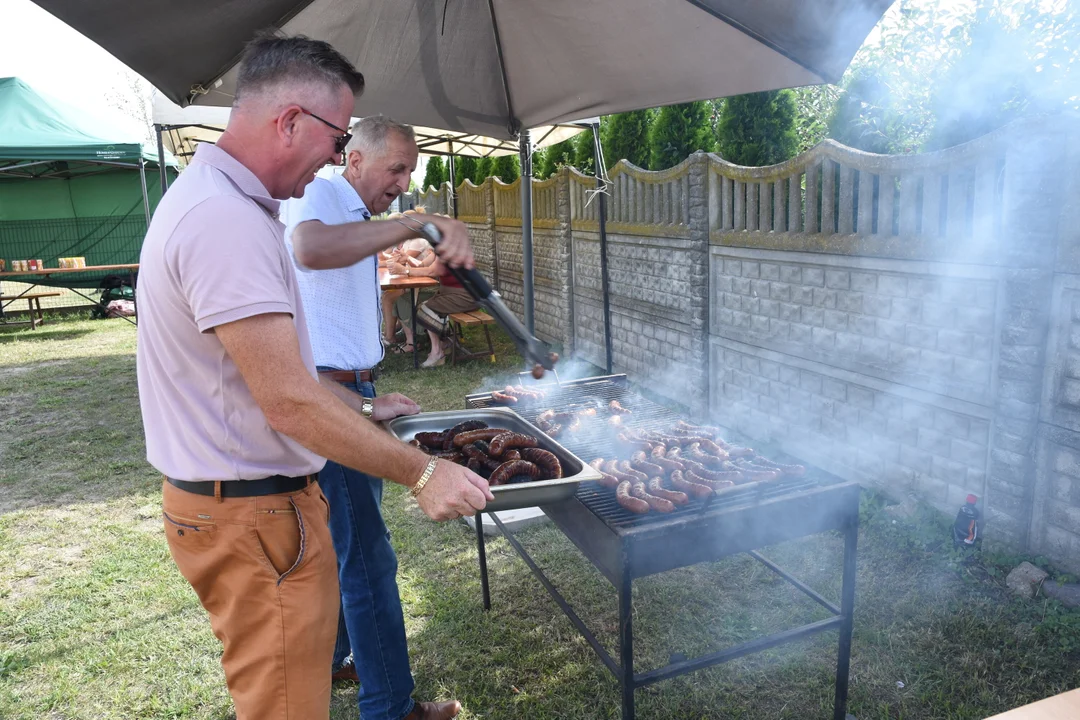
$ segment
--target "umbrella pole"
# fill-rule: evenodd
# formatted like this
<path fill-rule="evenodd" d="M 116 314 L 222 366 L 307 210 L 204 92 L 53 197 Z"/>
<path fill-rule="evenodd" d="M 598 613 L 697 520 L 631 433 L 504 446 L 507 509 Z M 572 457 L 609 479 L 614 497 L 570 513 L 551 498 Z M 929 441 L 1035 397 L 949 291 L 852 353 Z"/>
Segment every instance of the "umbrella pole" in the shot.
<path fill-rule="evenodd" d="M 606 211 L 606 187 L 604 163 L 598 125 L 592 125 L 594 144 L 595 170 L 597 192 L 601 279 L 603 303 L 604 331 L 606 367 L 607 374 L 612 374 L 613 369 L 611 326 L 610 317 L 609 278 L 607 258 Z"/>
<path fill-rule="evenodd" d="M 162 126 L 159 124 L 154 124 L 157 141 L 157 146 L 161 191 L 162 197 L 167 189 L 167 177 L 166 164 L 164 158 L 164 153 L 162 133 Z"/>
<path fill-rule="evenodd" d="M 453 153 L 453 142 L 449 140 L 448 145 L 450 153 L 449 158 L 449 178 L 451 211 L 454 218 L 458 218 L 457 199 L 455 177 L 455 157 Z"/>
<path fill-rule="evenodd" d="M 534 311 L 533 264 L 533 229 L 531 151 L 531 138 L 529 130 L 522 130 L 520 136 L 521 194 L 521 211 L 523 254 L 523 288 L 524 322 L 530 335 L 535 335 Z"/>
<path fill-rule="evenodd" d="M 150 208 L 149 204 L 145 168 L 145 159 L 140 158 L 139 163 L 139 169 L 143 202 L 147 226 L 147 230 L 149 229 L 151 218 Z M 161 159 L 159 155 L 159 161 Z"/>

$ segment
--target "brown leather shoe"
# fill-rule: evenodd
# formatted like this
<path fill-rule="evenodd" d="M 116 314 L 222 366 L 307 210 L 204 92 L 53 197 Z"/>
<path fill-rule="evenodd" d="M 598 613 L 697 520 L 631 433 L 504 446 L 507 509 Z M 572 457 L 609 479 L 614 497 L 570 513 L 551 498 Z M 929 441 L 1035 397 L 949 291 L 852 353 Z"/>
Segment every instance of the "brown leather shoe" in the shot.
<path fill-rule="evenodd" d="M 348 682 L 359 683 L 359 679 L 357 673 L 354 663 L 348 660 L 336 671 L 332 673 L 332 682 L 344 681 Z"/>
<path fill-rule="evenodd" d="M 461 705 L 457 700 L 439 703 L 425 702 L 415 702 L 413 711 L 408 714 L 403 720 L 448 720 L 457 716 L 461 710 Z"/>

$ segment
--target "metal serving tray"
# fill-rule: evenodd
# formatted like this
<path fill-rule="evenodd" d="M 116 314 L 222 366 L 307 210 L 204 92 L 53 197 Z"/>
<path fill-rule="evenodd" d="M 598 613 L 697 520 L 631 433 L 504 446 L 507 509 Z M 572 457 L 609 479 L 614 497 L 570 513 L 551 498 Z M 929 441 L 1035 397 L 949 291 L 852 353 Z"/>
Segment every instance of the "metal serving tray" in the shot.
<path fill-rule="evenodd" d="M 495 499 L 486 505 L 485 512 L 516 509 L 554 503 L 574 497 L 579 482 L 601 480 L 601 474 L 585 463 L 543 432 L 508 408 L 479 408 L 472 409 L 425 413 L 397 418 L 386 423 L 387 430 L 400 440 L 407 442 L 420 432 L 441 432 L 467 420 L 480 420 L 495 428 L 502 428 L 536 437 L 540 447 L 554 453 L 559 459 L 563 469 L 564 478 L 491 487 Z"/>

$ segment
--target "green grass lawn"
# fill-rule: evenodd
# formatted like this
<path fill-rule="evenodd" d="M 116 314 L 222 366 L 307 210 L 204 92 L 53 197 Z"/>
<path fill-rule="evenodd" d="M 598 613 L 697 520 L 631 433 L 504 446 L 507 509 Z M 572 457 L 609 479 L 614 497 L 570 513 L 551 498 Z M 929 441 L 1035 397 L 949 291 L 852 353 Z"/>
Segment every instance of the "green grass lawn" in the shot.
<path fill-rule="evenodd" d="M 67 319 L 37 330 L 0 328 L 0 719 L 230 718 L 232 713 L 219 663 L 220 648 L 192 591 L 173 566 L 160 527 L 160 476 L 145 463 L 134 370 L 135 329 L 125 322 Z M 911 525 L 900 522 L 868 495 L 860 544 L 856 626 L 852 661 L 850 710 L 858 719 L 979 719 L 1080 685 L 1080 615 L 1046 599 L 1020 603 L 1002 591 L 1003 557 L 963 563 L 947 549 L 948 520 L 927 513 Z M 458 697 L 464 704 L 463 720 L 619 718 L 619 693 L 615 681 L 502 538 L 488 542 L 493 610 L 482 611 L 473 534 L 460 524 L 432 524 L 406 493 L 390 486 L 383 509 L 401 560 L 399 578 L 419 699 Z M 821 609 L 752 559 L 738 557 L 639 580 L 634 589 L 636 660 L 640 671 L 666 664 L 671 653 L 697 655 L 768 632 L 822 618 Z M 835 632 L 800 643 L 650 686 L 637 692 L 638 718 L 831 718 Z M 520 533 L 521 540 L 613 655 L 617 655 L 616 592 L 556 529 L 544 525 Z M 499 336 L 497 364 L 479 361 L 415 372 L 408 357 L 391 357 L 379 389 L 407 393 L 432 410 L 462 407 L 464 393 L 506 383 L 519 364 L 506 337 Z M 831 599 L 839 598 L 841 539 L 824 535 L 767 549 L 765 553 Z M 353 687 L 335 688 L 332 718 L 357 718 Z"/>

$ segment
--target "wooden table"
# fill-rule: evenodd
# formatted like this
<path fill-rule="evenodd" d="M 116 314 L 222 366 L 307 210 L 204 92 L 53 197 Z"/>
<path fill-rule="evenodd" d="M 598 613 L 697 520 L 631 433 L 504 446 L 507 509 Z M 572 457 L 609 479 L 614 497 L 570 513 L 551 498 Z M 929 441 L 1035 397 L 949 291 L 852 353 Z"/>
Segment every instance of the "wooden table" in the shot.
<path fill-rule="evenodd" d="M 1080 716 L 1080 688 L 993 716 L 986 720 L 1077 720 Z"/>
<path fill-rule="evenodd" d="M 406 290 L 410 292 L 411 306 L 411 325 L 413 336 L 413 351 L 414 369 L 419 368 L 418 353 L 418 340 L 416 330 L 416 315 L 418 294 L 420 290 L 426 287 L 438 287 L 440 284 L 437 278 L 422 276 L 391 275 L 387 269 L 381 267 L 378 272 L 378 279 L 381 291 L 394 290 Z"/>
<path fill-rule="evenodd" d="M 125 264 L 89 266 L 78 268 L 49 268 L 16 272 L 10 271 L 0 272 L 0 280 L 8 280 L 28 283 L 28 287 L 20 294 L 12 297 L 6 304 L 0 302 L 0 321 L 3 321 L 3 309 L 23 296 L 37 286 L 36 279 L 45 278 L 61 275 L 68 275 L 82 273 L 106 273 L 126 272 L 129 277 L 129 281 L 134 292 L 136 284 L 136 278 L 139 265 L 135 264 Z M 98 302 L 74 288 L 66 288 L 93 303 Z M 126 321 L 137 324 L 129 318 L 123 317 Z M 136 294 L 135 307 L 137 316 L 137 292 Z"/>

